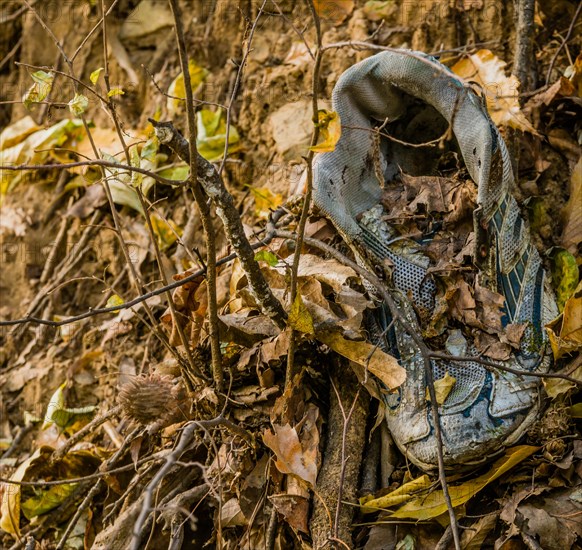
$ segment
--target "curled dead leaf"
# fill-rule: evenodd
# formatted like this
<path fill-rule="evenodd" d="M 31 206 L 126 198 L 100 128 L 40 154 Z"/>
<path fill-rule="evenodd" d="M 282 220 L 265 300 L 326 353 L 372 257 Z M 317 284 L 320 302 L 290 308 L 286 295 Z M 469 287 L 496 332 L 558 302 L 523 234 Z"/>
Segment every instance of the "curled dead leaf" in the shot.
<path fill-rule="evenodd" d="M 498 126 L 509 126 L 516 129 L 538 135 L 536 130 L 520 109 L 519 100 L 519 91 L 520 83 L 515 75 L 506 76 L 504 69 L 507 64 L 487 49 L 482 49 L 456 63 L 451 70 L 456 74 L 466 80 L 478 83 L 482 88 L 486 99 L 489 112 L 494 123 Z"/>
<path fill-rule="evenodd" d="M 309 445 L 302 445 L 296 429 L 288 424 L 282 425 L 273 424 L 274 432 L 269 430 L 263 433 L 263 442 L 275 453 L 276 459 L 275 464 L 278 470 L 282 473 L 295 475 L 307 482 L 312 486 L 315 486 L 317 475 L 317 446 Z"/>

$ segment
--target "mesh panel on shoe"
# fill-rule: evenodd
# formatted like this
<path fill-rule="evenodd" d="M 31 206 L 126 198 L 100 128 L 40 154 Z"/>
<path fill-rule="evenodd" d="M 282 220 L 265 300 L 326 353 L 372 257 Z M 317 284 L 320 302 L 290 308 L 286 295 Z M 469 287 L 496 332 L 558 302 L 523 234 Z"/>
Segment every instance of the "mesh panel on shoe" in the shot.
<path fill-rule="evenodd" d="M 475 362 L 466 362 L 455 364 L 437 360 L 432 362 L 433 368 L 433 374 L 435 381 L 444 377 L 447 372 L 457 380 L 441 409 L 441 414 L 445 415 L 458 413 L 470 406 L 478 396 L 482 389 L 486 379 L 487 371 L 484 367 Z M 469 354 L 474 355 L 471 351 Z"/>
<path fill-rule="evenodd" d="M 506 271 L 512 264 L 518 251 L 523 244 L 523 241 L 520 233 L 518 238 L 515 238 L 514 227 L 519 217 L 519 210 L 516 208 L 511 208 L 508 204 L 508 210 L 499 238 L 501 246 L 501 264 L 503 271 Z"/>

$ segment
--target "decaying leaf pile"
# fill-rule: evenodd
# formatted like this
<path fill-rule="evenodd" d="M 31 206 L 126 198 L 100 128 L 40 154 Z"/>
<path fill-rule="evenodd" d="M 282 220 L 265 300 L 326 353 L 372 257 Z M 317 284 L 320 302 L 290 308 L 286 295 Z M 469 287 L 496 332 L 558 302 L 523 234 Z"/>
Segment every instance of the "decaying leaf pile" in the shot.
<path fill-rule="evenodd" d="M 298 231 L 303 173 L 313 126 L 310 97 L 315 35 L 308 9 L 300 2 L 268 2 L 260 20 L 256 3 L 193 2 L 188 11 L 189 74 L 197 100 L 197 149 L 204 158 L 224 168 L 222 175 L 237 204 L 263 276 L 289 316 L 284 330 L 262 313 L 238 258 L 220 264 L 216 275 L 223 388 L 217 388 L 212 377 L 202 226 L 187 188 L 163 184 L 186 179 L 189 167 L 158 140 L 148 118 L 171 121 L 187 135 L 184 111 L 185 85 L 176 54 L 170 9 L 162 2 L 144 1 L 115 7 L 116 24 L 108 30 L 110 74 L 104 69 L 101 39 L 82 42 L 98 19 L 98 5 L 83 19 L 80 7 L 70 7 L 79 29 L 56 17 L 50 24 L 68 52 L 81 49 L 76 74 L 88 87 L 76 91 L 54 63 L 57 50 L 34 18 L 11 11 L 27 46 L 0 76 L 0 84 L 19 83 L 22 93 L 6 98 L 23 104 L 1 108 L 0 166 L 44 165 L 33 171 L 0 170 L 0 235 L 2 247 L 0 321 L 36 317 L 58 322 L 86 312 L 87 316 L 55 327 L 30 322 L 1 327 L 0 342 L 0 548 L 309 548 L 336 547 L 422 549 L 449 548 L 447 504 L 435 478 L 411 466 L 396 450 L 383 424 L 382 395 L 404 382 L 405 370 L 370 339 L 364 319 L 377 304 L 354 269 L 313 246 L 302 248 L 297 277 L 297 297 L 291 302 L 291 267 L 297 251 L 294 239 L 269 236 L 269 218 L 283 209 L 276 227 L 293 235 Z M 516 33 L 504 2 L 429 3 L 428 13 L 410 12 L 405 1 L 318 0 L 313 3 L 321 21 L 324 44 L 356 42 L 440 52 L 440 59 L 479 91 L 509 144 L 518 174 L 515 193 L 544 259 L 562 313 L 547 328 L 558 372 L 582 380 L 582 253 L 582 125 L 582 59 L 580 35 L 562 44 L 570 24 L 577 28 L 574 2 L 551 2 L 535 10 L 537 88 L 520 95 L 520 82 L 507 70 Z M 547 396 L 546 411 L 521 444 L 478 471 L 449 476 L 449 493 L 462 528 L 462 549 L 582 548 L 582 407 L 575 383 L 554 377 L 543 381 Z M 477 285 L 471 256 L 476 189 L 457 154 L 441 152 L 436 177 L 401 174 L 384 188 L 385 219 L 405 238 L 433 237 L 425 249 L 438 290 L 434 312 L 418 312 L 423 337 L 435 350 L 472 342 L 484 357 L 503 360 L 520 344 L 524 325 L 501 326 L 503 297 Z M 321 139 L 310 150 L 320 154 L 333 149 L 341 134 L 341 123 L 328 98 L 341 71 L 373 52 L 345 45 L 325 51 L 321 67 L 318 121 Z M 330 245 L 348 259 L 354 258 L 329 222 L 313 211 L 304 235 Z M 228 104 L 244 51 L 248 53 L 229 118 L 217 104 Z M 448 374 L 434 383 L 439 404 L 445 401 L 456 380 Z M 189 282 L 128 306 L 131 299 L 187 277 Z M 286 379 L 291 331 L 299 338 L 292 379 Z M 105 103 L 111 101 L 123 123 L 126 152 Z M 219 259 L 232 252 L 217 217 Z M 95 158 L 93 143 L 107 165 L 54 166 Z M 132 165 L 158 177 L 118 167 L 129 159 Z M 12 31 L 0 21 L 8 43 L 17 41 Z M 491 5 L 504 17 L 491 17 Z"/>

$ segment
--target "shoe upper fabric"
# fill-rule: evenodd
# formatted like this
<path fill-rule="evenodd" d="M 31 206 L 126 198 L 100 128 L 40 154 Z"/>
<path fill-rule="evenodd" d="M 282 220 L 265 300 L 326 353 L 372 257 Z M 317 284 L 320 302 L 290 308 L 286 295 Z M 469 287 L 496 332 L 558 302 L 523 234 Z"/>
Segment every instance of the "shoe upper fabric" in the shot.
<path fill-rule="evenodd" d="M 437 287 L 428 273 L 429 260 L 415 241 L 398 238 L 395 230 L 382 219 L 383 209 L 379 204 L 382 190 L 378 175 L 378 158 L 383 178 L 390 181 L 401 169 L 406 172 L 426 170 L 430 160 L 420 148 L 411 150 L 397 140 L 383 140 L 379 146 L 372 130 L 381 123 L 401 121 L 424 142 L 427 128 L 441 132 L 449 125 L 455 137 L 468 172 L 478 187 L 477 208 L 474 213 L 476 243 L 474 255 L 480 285 L 505 296 L 504 323 L 527 323 L 520 349 L 503 365 L 524 372 L 546 372 L 550 365 L 543 326 L 557 315 L 557 307 L 547 284 L 539 255 L 531 241 L 528 228 L 511 193 L 514 182 L 509 154 L 481 99 L 457 77 L 435 59 L 418 52 L 395 50 L 380 53 L 353 66 L 342 75 L 334 89 L 332 100 L 342 122 L 342 135 L 333 152 L 317 155 L 314 164 L 314 203 L 332 222 L 351 247 L 361 263 L 373 268 L 388 259 L 392 265 L 391 276 L 393 297 L 410 324 L 418 328 L 418 320 L 413 305 L 431 311 Z M 520 438 L 537 415 L 540 397 L 539 378 L 523 376 L 500 370 L 490 372 L 477 362 L 436 360 L 432 363 L 435 379 L 442 378 L 447 371 L 456 378 L 456 385 L 439 409 L 446 465 L 450 467 L 479 463 Z M 415 463 L 428 471 L 437 467 L 433 417 L 426 400 L 426 384 L 423 359 L 412 339 L 401 327 L 395 326 L 384 336 L 390 321 L 390 311 L 383 305 L 376 314 L 371 331 L 382 335 L 384 346 L 397 356 L 407 371 L 407 380 L 396 392 L 386 397 L 388 426 L 398 446 Z M 471 342 L 464 342 L 458 355 L 478 355 Z"/>

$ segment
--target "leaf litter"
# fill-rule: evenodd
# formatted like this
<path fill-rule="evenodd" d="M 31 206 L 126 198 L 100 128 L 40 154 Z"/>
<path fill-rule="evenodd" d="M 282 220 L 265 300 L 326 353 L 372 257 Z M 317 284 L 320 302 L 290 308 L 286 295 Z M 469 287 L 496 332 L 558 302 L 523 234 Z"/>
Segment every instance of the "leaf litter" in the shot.
<path fill-rule="evenodd" d="M 287 390 L 282 382 L 290 331 L 280 331 L 259 311 L 237 262 L 221 269 L 219 299 L 224 365 L 232 374 L 227 414 L 251 436 L 247 439 L 222 428 L 211 428 L 211 437 L 201 436 L 184 457 L 192 470 L 204 465 L 205 480 L 195 471 L 190 479 L 207 484 L 205 501 L 195 503 L 201 518 L 223 523 L 218 547 L 264 547 L 271 503 L 279 517 L 278 545 L 308 545 L 309 509 L 322 460 L 322 443 L 325 439 L 326 386 L 322 375 L 334 352 L 351 360 L 360 379 L 376 398 L 401 384 L 405 375 L 397 360 L 368 342 L 362 319 L 373 304 L 354 271 L 309 249 L 300 262 L 298 299 L 289 305 L 292 326 L 302 333 L 298 361 L 302 370 Z M 180 395 L 178 408 L 131 443 L 131 463 L 142 483 L 152 476 L 139 460 L 170 451 L 187 418 L 212 419 L 222 410 L 221 396 L 210 387 L 191 395 L 186 381 L 176 378 L 179 363 L 145 338 L 143 306 L 114 315 L 97 327 L 81 326 L 74 332 L 56 334 L 56 346 L 29 347 L 22 357 L 34 360 L 34 371 L 23 373 L 23 362 L 2 379 L 3 392 L 23 392 L 25 403 L 40 401 L 63 426 L 51 426 L 52 447 L 31 442 L 16 469 L 2 463 L 15 480 L 65 479 L 90 473 L 114 453 L 117 428 L 125 434 L 125 426 L 115 421 L 81 441 L 61 462 L 52 463 L 53 453 L 80 427 L 61 419 L 57 411 L 87 421 L 95 406 L 112 401 L 115 390 L 114 374 L 131 365 L 132 384 L 124 393 L 144 395 L 139 417 L 159 416 L 170 394 Z M 530 445 L 512 448 L 496 462 L 471 476 L 451 478 L 450 489 L 465 529 L 462 534 L 462 548 L 515 548 L 520 540 L 550 548 L 571 548 L 579 535 L 580 491 L 582 449 L 570 423 L 581 416 L 574 387 L 568 381 L 548 379 L 543 382 L 554 404 L 530 433 Z M 502 297 L 477 284 L 471 260 L 473 237 L 471 216 L 475 201 L 475 187 L 461 170 L 443 170 L 439 176 L 421 178 L 402 173 L 398 184 L 386 188 L 387 221 L 396 224 L 401 235 L 416 239 L 430 233 L 436 236 L 425 251 L 432 261 L 431 273 L 440 283 L 434 315 L 420 318 L 424 335 L 434 346 L 461 354 L 470 341 L 488 358 L 502 358 L 519 345 L 524 326 L 501 327 Z M 503 60 L 483 49 L 452 66 L 460 75 L 484 85 L 484 94 L 497 123 L 526 131 L 536 140 L 547 115 L 558 116 L 559 107 L 581 87 L 579 56 L 551 87 L 533 96 L 523 109 L 518 102 L 519 84 L 508 75 Z M 569 199 L 564 202 L 556 244 L 571 255 L 555 255 L 555 284 L 563 281 L 563 313 L 548 327 L 552 346 L 562 372 L 580 379 L 580 289 L 569 276 L 579 264 L 579 162 L 570 166 Z M 444 500 L 431 479 L 400 461 L 385 488 L 363 498 L 363 507 L 391 509 L 377 517 L 432 522 L 416 526 L 400 523 L 395 548 L 432 548 L 442 529 Z M 43 129 L 27 117 L 2 131 L 0 163 L 12 164 L 71 160 L 65 153 L 46 151 L 59 146 L 87 154 L 87 141 L 80 138 L 79 121 L 62 121 Z M 108 169 L 116 200 L 121 210 L 136 262 L 153 281 L 159 275 L 148 267 L 154 253 L 143 232 L 144 217 L 132 186 L 139 185 L 159 198 L 162 193 L 158 185 L 120 170 Z M 52 489 L 22 489 L 2 494 L 2 530 L 13 534 L 44 517 L 70 498 L 73 483 Z M 208 375 L 207 288 L 202 277 L 172 292 L 185 334 L 195 347 L 193 362 Z M 281 301 L 288 300 L 288 280 L 293 251 L 280 239 L 256 254 L 266 278 Z M 177 238 L 187 238 L 186 217 L 176 194 L 177 209 L 160 206 L 164 216 L 153 217 L 157 242 L 169 257 L 178 249 Z M 225 122 L 219 110 L 201 109 L 198 115 L 200 147 L 210 159 L 221 158 L 226 139 Z M 77 200 L 70 214 L 84 220 L 104 206 L 103 196 L 90 196 L 99 187 L 89 171 L 71 170 L 80 179 L 66 190 Z M 254 202 L 245 221 L 255 227 L 283 202 L 286 192 L 253 182 L 249 190 Z M 164 153 L 141 144 L 131 154 L 136 166 L 159 169 L 165 178 L 185 179 L 188 168 L 178 162 L 170 164 Z M 133 293 L 113 281 L 122 272 L 115 251 L 104 251 L 96 271 L 115 287 L 105 298 L 107 305 L 124 303 Z M 353 2 L 317 2 L 317 11 L 335 30 L 363 15 Z M 113 501 L 120 499 L 129 509 L 139 496 L 128 493 L 128 478 L 121 473 L 103 478 L 109 495 L 98 501 L 123 518 Z M 175 321 L 165 299 L 150 300 L 171 345 L 181 346 Z M 331 150 L 342 131 L 336 112 L 321 112 L 322 135 L 319 150 Z M 290 43 L 280 59 L 298 73 L 307 69 L 311 59 L 303 43 Z M 392 2 L 366 2 L 363 13 L 371 22 L 394 17 Z M 117 162 L 121 148 L 113 133 L 98 127 L 98 146 Z M 8 200 L 28 182 L 20 174 L 1 172 L 2 192 Z M 229 152 L 243 159 L 249 136 L 230 127 Z M 191 60 L 190 68 L 197 94 L 207 85 L 208 70 Z M 436 381 L 437 401 L 444 404 L 456 381 L 448 374 Z M 338 242 L 329 225 L 314 216 L 309 230 L 331 242 Z M 81 522 L 81 542 L 95 539 L 96 518 L 89 514 Z M 65 371 L 72 384 L 75 407 L 66 408 L 60 385 Z M 166 79 L 168 94 L 183 97 L 183 78 L 174 72 Z M 572 158 L 571 139 L 554 132 L 551 144 Z M 66 98 L 77 116 L 91 110 L 83 96 Z M 41 102 L 45 77 L 26 96 L 29 103 Z M 190 258 L 174 278 L 178 281 L 200 267 Z M 167 97 L 166 113 L 181 112 L 183 101 Z M 539 153 L 540 182 L 549 169 Z M 356 527 L 354 532 L 365 539 L 370 527 Z M 149 394 L 150 386 L 166 388 L 163 395 Z M 113 521 L 102 531 L 115 532 L 121 522 Z M 89 78 L 95 86 L 101 77 L 99 68 Z M 69 236 L 79 238 L 79 225 L 73 225 Z M 149 365 L 154 378 L 139 375 Z M 173 480 L 159 494 L 163 500 Z M 24 224 L 15 225 L 22 237 Z"/>

